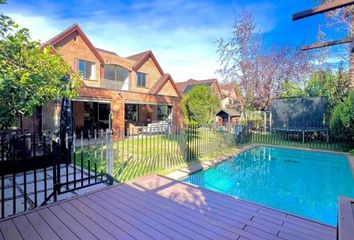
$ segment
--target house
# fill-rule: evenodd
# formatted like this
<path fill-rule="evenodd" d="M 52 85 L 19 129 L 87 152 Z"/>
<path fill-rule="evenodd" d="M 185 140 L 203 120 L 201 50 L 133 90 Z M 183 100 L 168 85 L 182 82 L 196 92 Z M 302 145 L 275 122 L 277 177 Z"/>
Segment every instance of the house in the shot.
<path fill-rule="evenodd" d="M 221 90 L 217 79 L 215 78 L 211 79 L 201 80 L 190 79 L 184 82 L 179 82 L 175 84 L 182 95 L 187 94 L 192 88 L 193 87 L 199 85 L 207 86 L 211 87 L 212 91 L 221 99 Z"/>
<path fill-rule="evenodd" d="M 232 83 L 219 84 L 218 80 L 215 78 L 210 79 L 200 80 L 190 79 L 184 82 L 180 82 L 176 83 L 177 88 L 178 88 L 182 95 L 186 94 L 195 86 L 202 85 L 206 86 L 210 86 L 212 90 L 219 98 L 221 102 L 221 107 L 220 111 L 216 115 L 216 122 L 221 125 L 224 125 L 229 123 L 234 124 L 239 124 L 243 109 L 243 101 L 241 96 L 236 92 L 235 85 Z"/>
<path fill-rule="evenodd" d="M 243 101 L 242 96 L 240 96 L 237 92 L 234 84 L 232 83 L 223 83 L 225 84 L 220 84 L 221 98 L 221 108 L 220 112 L 217 113 L 217 120 L 220 125 L 225 125 L 229 124 L 234 125 L 239 123 L 240 122 L 243 110 Z"/>
<path fill-rule="evenodd" d="M 180 106 L 181 96 L 170 74 L 164 72 L 152 51 L 146 51 L 126 57 L 121 56 L 114 52 L 95 47 L 79 26 L 75 24 L 42 45 L 53 47 L 71 67 L 73 71 L 79 73 L 83 80 L 83 85 L 79 90 L 78 96 L 72 100 L 75 130 L 79 132 L 83 130 L 95 130 L 112 128 L 113 130 L 135 128 L 152 124 L 167 123 L 177 125 L 182 125 L 182 119 Z M 57 129 L 59 125 L 60 101 L 55 101 L 41 107 L 41 118 L 40 131 Z"/>

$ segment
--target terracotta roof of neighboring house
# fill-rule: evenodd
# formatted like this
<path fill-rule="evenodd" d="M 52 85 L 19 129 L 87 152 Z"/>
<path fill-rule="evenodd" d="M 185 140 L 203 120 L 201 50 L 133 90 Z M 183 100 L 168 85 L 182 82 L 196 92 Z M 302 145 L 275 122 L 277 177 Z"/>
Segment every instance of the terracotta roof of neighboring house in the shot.
<path fill-rule="evenodd" d="M 90 41 L 81 29 L 78 24 L 75 24 L 73 25 L 57 35 L 49 40 L 43 44 L 42 43 L 42 47 L 50 46 L 54 46 L 55 45 L 61 41 L 66 37 L 75 32 L 76 32 L 80 35 L 84 42 L 85 42 L 92 52 L 101 63 L 104 63 L 104 61 L 102 57 L 98 52 L 97 50 Z"/>
<path fill-rule="evenodd" d="M 230 117 L 237 116 L 241 116 L 241 112 L 234 109 L 224 108 L 226 109 L 222 109 L 218 112 L 220 113 L 222 111 L 229 115 Z"/>
<path fill-rule="evenodd" d="M 176 85 L 179 91 L 182 93 L 187 83 L 185 82 L 177 82 Z"/>
<path fill-rule="evenodd" d="M 217 86 L 219 89 L 220 90 L 218 82 L 219 81 L 215 78 L 211 78 L 213 79 L 200 80 L 192 79 L 186 80 L 188 81 L 176 83 L 177 86 L 179 90 L 182 94 L 185 94 L 190 91 L 191 88 L 196 85 L 203 85 L 210 86 L 215 83 L 217 84 Z"/>
<path fill-rule="evenodd" d="M 172 85 L 179 97 L 183 97 L 182 96 L 173 80 L 170 74 L 165 74 L 160 77 L 160 78 L 154 85 L 150 90 L 149 93 L 156 94 L 160 93 L 159 92 L 168 81 L 170 81 Z"/>
<path fill-rule="evenodd" d="M 234 90 L 234 84 L 232 83 L 227 83 L 223 84 L 220 84 L 220 88 L 221 90 L 232 91 Z"/>
<path fill-rule="evenodd" d="M 152 61 L 153 60 L 161 75 L 165 74 L 164 73 L 162 69 L 154 55 L 151 50 L 149 50 L 144 52 L 143 52 L 132 55 L 127 57 L 128 59 L 136 61 L 134 65 L 133 64 L 133 69 L 136 71 L 138 71 L 141 66 L 151 57 Z"/>

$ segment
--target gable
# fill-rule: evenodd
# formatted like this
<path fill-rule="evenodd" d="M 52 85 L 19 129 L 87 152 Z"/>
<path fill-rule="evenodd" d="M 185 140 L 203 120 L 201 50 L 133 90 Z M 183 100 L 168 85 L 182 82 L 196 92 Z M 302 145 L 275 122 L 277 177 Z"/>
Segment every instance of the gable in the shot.
<path fill-rule="evenodd" d="M 164 73 L 162 69 L 154 55 L 151 50 L 148 51 L 140 53 L 127 57 L 129 59 L 136 61 L 132 68 L 133 68 L 134 71 L 139 71 L 143 66 L 147 64 L 154 65 L 160 74 L 160 75 L 164 75 Z M 154 63 L 151 63 L 152 62 Z"/>
<path fill-rule="evenodd" d="M 176 85 L 173 80 L 170 74 L 164 74 L 155 84 L 150 90 L 149 93 L 154 94 L 171 96 L 178 97 L 182 97 L 182 96 Z"/>
<path fill-rule="evenodd" d="M 164 85 L 158 92 L 159 95 L 165 95 L 170 96 L 179 97 L 179 94 L 171 82 L 171 80 L 168 80 Z"/>
<path fill-rule="evenodd" d="M 96 60 L 103 64 L 104 60 L 90 41 L 81 29 L 77 24 L 74 24 L 74 25 L 57 35 L 42 45 L 42 47 L 48 46 L 52 46 L 57 49 L 58 48 L 62 48 L 70 43 L 71 44 L 73 45 L 71 50 L 75 50 L 75 45 L 73 42 L 76 43 L 78 39 L 80 40 L 78 44 L 76 44 L 77 47 L 81 47 L 80 51 L 81 50 L 82 50 L 81 46 L 85 45 L 91 53 L 95 56 Z M 79 50 L 80 49 L 76 49 L 76 52 L 79 52 Z"/>

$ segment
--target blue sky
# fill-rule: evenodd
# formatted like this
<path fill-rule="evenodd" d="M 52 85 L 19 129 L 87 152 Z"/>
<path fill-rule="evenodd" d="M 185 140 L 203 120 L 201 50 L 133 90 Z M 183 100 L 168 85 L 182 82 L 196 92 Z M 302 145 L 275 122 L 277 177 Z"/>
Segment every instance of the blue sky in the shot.
<path fill-rule="evenodd" d="M 169 72 L 177 82 L 193 78 L 199 79 L 217 77 L 214 70 L 218 69 L 215 39 L 230 36 L 232 24 L 236 15 L 244 8 L 254 11 L 256 24 L 264 33 L 266 45 L 291 45 L 296 46 L 316 42 L 318 24 L 324 24 L 324 16 L 317 16 L 295 22 L 291 22 L 291 16 L 294 12 L 312 7 L 316 5 L 313 0 L 286 0 L 250 1 L 243 0 L 223 1 L 153 0 L 146 1 L 92 0 L 64 0 L 60 1 L 30 0 L 8 0 L 8 4 L 0 6 L 0 11 L 12 17 L 23 27 L 29 28 L 34 39 L 45 41 L 57 34 L 74 23 L 78 23 L 96 47 L 114 51 L 121 56 L 128 56 L 141 51 L 151 49 L 155 54 L 165 72 Z"/>

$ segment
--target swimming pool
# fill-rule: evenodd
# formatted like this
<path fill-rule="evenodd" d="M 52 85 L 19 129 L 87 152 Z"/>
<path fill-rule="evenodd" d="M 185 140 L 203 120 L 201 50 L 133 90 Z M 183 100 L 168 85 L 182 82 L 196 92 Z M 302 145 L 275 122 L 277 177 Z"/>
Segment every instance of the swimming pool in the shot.
<path fill-rule="evenodd" d="M 346 156 L 338 154 L 274 147 L 260 146 L 249 150 L 206 170 L 194 173 L 183 181 L 190 183 L 264 205 L 311 219 L 334 226 L 337 224 L 337 206 L 338 196 L 354 197 L 354 179 Z"/>

